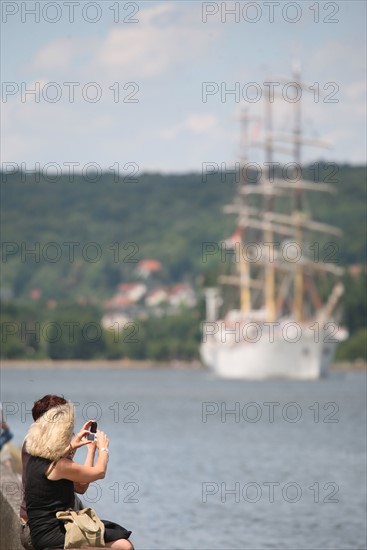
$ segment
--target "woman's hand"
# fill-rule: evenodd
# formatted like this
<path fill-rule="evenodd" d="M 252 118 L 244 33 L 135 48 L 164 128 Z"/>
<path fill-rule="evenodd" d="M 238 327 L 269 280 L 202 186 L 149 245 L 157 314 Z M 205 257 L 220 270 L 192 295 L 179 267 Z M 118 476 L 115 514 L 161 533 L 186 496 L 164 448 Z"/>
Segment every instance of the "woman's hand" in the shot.
<path fill-rule="evenodd" d="M 87 420 L 89 421 L 85 422 L 81 429 L 82 430 L 87 430 L 89 431 L 91 426 L 94 421 L 95 420 Z"/>
<path fill-rule="evenodd" d="M 108 448 L 109 442 L 109 440 L 107 436 L 103 431 L 97 430 L 97 434 L 96 443 L 98 449 L 104 448 Z"/>
<path fill-rule="evenodd" d="M 85 445 L 90 445 L 88 444 L 94 443 L 93 442 L 86 439 L 86 435 L 90 433 L 88 429 L 86 429 L 83 427 L 73 438 L 70 443 L 72 447 L 73 451 Z"/>
<path fill-rule="evenodd" d="M 95 443 L 86 439 L 86 435 L 90 433 L 90 430 L 91 424 L 95 421 L 91 420 L 86 421 L 81 429 L 73 438 L 71 442 L 73 449 L 76 449 L 84 445 L 88 444 L 88 445 L 92 444 L 93 447 L 95 447 Z"/>

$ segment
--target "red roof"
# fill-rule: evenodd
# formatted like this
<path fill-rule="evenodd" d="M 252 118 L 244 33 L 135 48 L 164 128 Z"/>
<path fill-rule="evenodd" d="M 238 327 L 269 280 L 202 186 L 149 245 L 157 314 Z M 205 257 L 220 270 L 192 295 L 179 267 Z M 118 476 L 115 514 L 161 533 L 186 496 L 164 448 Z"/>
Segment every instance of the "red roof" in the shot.
<path fill-rule="evenodd" d="M 138 264 L 138 268 L 153 272 L 158 271 L 160 271 L 162 267 L 161 263 L 157 260 L 148 259 L 146 260 L 141 260 Z"/>
<path fill-rule="evenodd" d="M 175 285 L 170 289 L 170 295 L 178 293 L 182 291 L 192 291 L 192 288 L 187 284 L 183 283 L 179 283 Z"/>
<path fill-rule="evenodd" d="M 124 296 L 118 295 L 116 295 L 111 299 L 106 302 L 105 303 L 105 307 L 108 308 L 123 308 L 131 306 L 133 302 L 128 298 Z"/>

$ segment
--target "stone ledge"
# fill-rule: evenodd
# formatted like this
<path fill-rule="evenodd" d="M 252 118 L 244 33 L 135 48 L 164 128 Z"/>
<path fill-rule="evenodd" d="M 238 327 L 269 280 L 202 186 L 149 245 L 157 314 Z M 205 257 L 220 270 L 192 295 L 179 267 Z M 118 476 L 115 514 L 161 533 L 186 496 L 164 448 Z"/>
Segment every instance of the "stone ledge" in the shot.
<path fill-rule="evenodd" d="M 1 482 L 0 501 L 1 514 L 0 523 L 0 548 L 5 550 L 23 550 L 20 540 L 19 528 L 20 524 L 19 517 L 19 512 L 21 500 L 21 485 L 19 476 L 6 466 L 0 462 L 0 478 Z"/>

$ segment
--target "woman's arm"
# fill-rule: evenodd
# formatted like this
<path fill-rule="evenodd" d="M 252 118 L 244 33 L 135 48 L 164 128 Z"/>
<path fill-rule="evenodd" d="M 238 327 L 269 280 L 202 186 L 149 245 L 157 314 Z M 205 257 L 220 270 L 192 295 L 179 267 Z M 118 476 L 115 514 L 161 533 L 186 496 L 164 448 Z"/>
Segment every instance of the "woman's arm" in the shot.
<path fill-rule="evenodd" d="M 65 458 L 61 458 L 57 463 L 55 467 L 49 475 L 48 479 L 52 480 L 67 479 L 77 483 L 89 483 L 105 477 L 108 461 L 108 447 L 109 441 L 104 432 L 98 431 L 97 436 L 96 445 L 98 449 L 98 457 L 95 465 L 82 465 Z"/>
<path fill-rule="evenodd" d="M 94 462 L 94 458 L 96 446 L 94 442 L 86 441 L 85 436 L 89 431 L 91 425 L 94 420 L 88 420 L 83 426 L 79 432 L 74 436 L 71 442 L 65 450 L 62 457 L 73 460 L 77 449 L 81 446 L 88 445 L 88 452 L 86 460 L 84 464 L 88 466 L 93 466 Z M 80 494 L 84 494 L 87 490 L 89 485 L 88 483 L 82 483 L 74 482 L 74 491 Z"/>
<path fill-rule="evenodd" d="M 96 448 L 96 444 L 97 443 L 93 442 L 87 447 L 87 455 L 86 459 L 84 463 L 84 466 L 92 466 L 93 468 Z M 74 482 L 74 491 L 80 494 L 84 494 L 87 490 L 89 486 L 89 483 L 86 483 Z"/>

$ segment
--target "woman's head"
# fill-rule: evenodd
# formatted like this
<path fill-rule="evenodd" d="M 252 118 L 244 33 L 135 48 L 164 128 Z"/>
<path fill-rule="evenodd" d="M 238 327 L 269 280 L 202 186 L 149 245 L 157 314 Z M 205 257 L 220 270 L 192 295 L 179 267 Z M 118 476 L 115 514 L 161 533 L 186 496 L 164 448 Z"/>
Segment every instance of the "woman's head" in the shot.
<path fill-rule="evenodd" d="M 32 416 L 34 421 L 36 421 L 45 413 L 52 408 L 58 406 L 67 404 L 67 402 L 64 398 L 56 395 L 47 394 L 42 398 L 36 401 L 35 401 L 34 405 L 32 409 Z"/>
<path fill-rule="evenodd" d="M 35 419 L 28 432 L 26 438 L 26 449 L 29 454 L 52 460 L 57 460 L 62 455 L 69 444 L 72 438 L 74 427 L 74 408 L 73 404 L 58 396 L 47 395 L 36 402 L 32 410 L 32 414 Z"/>

